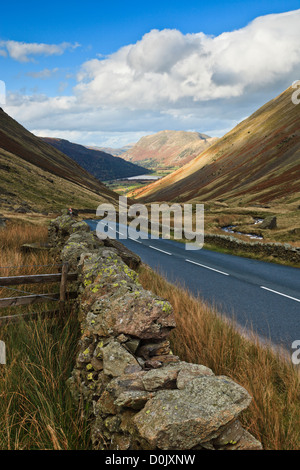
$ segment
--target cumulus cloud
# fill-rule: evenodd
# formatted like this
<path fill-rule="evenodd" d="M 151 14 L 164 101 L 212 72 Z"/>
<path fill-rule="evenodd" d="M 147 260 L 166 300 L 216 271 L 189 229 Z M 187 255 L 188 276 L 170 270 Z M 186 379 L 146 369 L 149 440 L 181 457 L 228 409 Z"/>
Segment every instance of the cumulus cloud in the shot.
<path fill-rule="evenodd" d="M 8 112 L 30 129 L 48 131 L 48 135 L 60 130 L 60 136 L 67 135 L 71 132 L 77 132 L 78 142 L 98 144 L 105 145 L 102 132 L 115 139 L 118 132 L 123 145 L 125 134 L 132 141 L 130 133 L 146 134 L 164 129 L 185 130 L 196 130 L 215 136 L 221 136 L 238 122 L 300 78 L 300 10 L 290 12 L 259 17 L 243 28 L 214 37 L 203 33 L 183 34 L 177 30 L 153 30 L 144 35 L 137 43 L 125 46 L 109 56 L 95 58 L 82 64 L 72 96 L 63 96 L 52 98 L 40 95 L 32 96 L 8 95 Z M 25 50 L 16 57 L 27 59 L 31 55 Z"/>
<path fill-rule="evenodd" d="M 257 18 L 246 27 L 235 31 L 224 33 L 216 37 L 208 36 L 202 33 L 185 35 L 176 30 L 154 30 L 144 35 L 142 39 L 135 44 L 124 47 L 104 60 L 94 59 L 84 63 L 78 77 L 79 82 L 75 91 L 85 102 L 133 108 L 151 107 L 162 109 L 175 105 L 184 106 L 188 104 L 193 107 L 202 101 L 240 96 L 250 87 L 255 90 L 267 85 L 271 85 L 299 70 L 300 58 L 300 10 Z"/>
<path fill-rule="evenodd" d="M 33 56 L 41 56 L 62 55 L 66 49 L 73 49 L 79 47 L 79 44 L 71 44 L 67 42 L 62 43 L 57 45 L 55 44 L 33 43 L 28 43 L 9 40 L 3 41 L 3 39 L 0 43 L 0 55 L 4 56 L 8 56 L 13 59 L 19 62 L 27 62 L 34 61 Z"/>
<path fill-rule="evenodd" d="M 89 131 L 78 131 L 72 130 L 63 132 L 59 129 L 53 129 L 32 129 L 32 132 L 39 137 L 46 137 L 61 138 L 73 142 L 88 146 L 103 147 L 120 148 L 130 143 L 135 143 L 142 137 L 151 133 L 130 131 L 132 132 L 125 132 L 121 134 L 117 132 Z"/>

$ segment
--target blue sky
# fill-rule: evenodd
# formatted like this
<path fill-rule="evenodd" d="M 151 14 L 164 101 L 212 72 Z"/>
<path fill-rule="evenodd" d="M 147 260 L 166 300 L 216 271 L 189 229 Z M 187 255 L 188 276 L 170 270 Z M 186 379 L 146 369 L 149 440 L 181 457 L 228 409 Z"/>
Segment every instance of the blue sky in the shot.
<path fill-rule="evenodd" d="M 217 1 L 212 2 L 192 1 L 108 2 L 98 1 L 53 1 L 44 5 L 39 1 L 15 2 L 2 4 L 0 14 L 0 80 L 5 80 L 7 91 L 7 103 L 4 109 L 28 128 L 40 135 L 55 135 L 91 145 L 121 145 L 135 140 L 143 135 L 168 128 L 208 132 L 212 135 L 220 135 L 299 78 L 300 40 L 296 25 L 300 31 L 299 14 L 280 17 L 282 13 L 295 11 L 300 7 L 299 1 Z"/>

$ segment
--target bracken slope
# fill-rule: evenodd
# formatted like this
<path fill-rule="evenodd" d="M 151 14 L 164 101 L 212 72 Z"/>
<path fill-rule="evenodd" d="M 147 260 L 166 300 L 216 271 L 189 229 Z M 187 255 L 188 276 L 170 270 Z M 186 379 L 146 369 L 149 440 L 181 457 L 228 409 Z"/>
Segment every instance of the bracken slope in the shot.
<path fill-rule="evenodd" d="M 128 161 L 139 164 L 153 169 L 169 167 L 178 167 L 187 163 L 197 156 L 201 152 L 218 139 L 196 132 L 175 131 L 165 130 L 152 135 L 142 137 L 134 146 L 121 156 Z"/>
<path fill-rule="evenodd" d="M 201 201 L 216 200 L 239 204 L 266 203 L 277 200 L 284 203 L 293 202 L 300 200 L 300 107 L 292 103 L 292 94 L 295 90 L 290 87 L 277 97 L 266 104 L 189 163 L 171 174 L 139 191 L 135 192 L 134 196 L 149 201 L 192 201 Z"/>

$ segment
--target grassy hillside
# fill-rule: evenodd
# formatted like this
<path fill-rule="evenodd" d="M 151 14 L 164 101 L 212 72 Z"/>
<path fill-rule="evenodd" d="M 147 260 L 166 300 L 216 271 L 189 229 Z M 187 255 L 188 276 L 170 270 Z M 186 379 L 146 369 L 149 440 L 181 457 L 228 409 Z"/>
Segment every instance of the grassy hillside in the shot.
<path fill-rule="evenodd" d="M 149 201 L 169 201 L 173 200 L 182 201 L 210 201 L 215 200 L 241 206 L 251 205 L 255 203 L 264 204 L 275 201 L 283 203 L 300 203 L 300 117 L 299 106 L 294 105 L 291 100 L 293 89 L 289 88 L 276 98 L 269 102 L 202 153 L 188 164 L 162 179 L 135 193 L 136 197 Z"/>
<path fill-rule="evenodd" d="M 27 204 L 33 209 L 39 211 L 53 211 L 70 206 L 81 208 L 95 208 L 103 201 L 115 202 L 117 195 L 98 180 L 83 169 L 71 159 L 48 144 L 40 140 L 11 118 L 0 108 L 0 204 L 1 210 L 13 211 L 21 204 Z"/>
<path fill-rule="evenodd" d="M 216 139 L 197 132 L 173 131 L 165 130 L 152 135 L 146 136 L 140 139 L 138 143 L 121 156 L 131 162 L 137 163 L 152 169 L 170 167 L 172 168 L 181 166 L 190 161 L 211 145 Z"/>
<path fill-rule="evenodd" d="M 41 139 L 71 158 L 79 164 L 80 166 L 88 171 L 99 180 L 104 181 L 121 178 L 135 176 L 151 172 L 146 169 L 120 158 L 99 150 L 93 149 L 61 139 L 49 138 L 46 137 Z"/>

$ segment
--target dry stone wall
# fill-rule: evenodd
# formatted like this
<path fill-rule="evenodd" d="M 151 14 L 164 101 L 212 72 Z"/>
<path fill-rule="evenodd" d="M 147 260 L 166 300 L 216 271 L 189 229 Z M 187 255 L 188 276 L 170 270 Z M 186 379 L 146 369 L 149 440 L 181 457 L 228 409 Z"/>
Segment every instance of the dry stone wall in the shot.
<path fill-rule="evenodd" d="M 81 334 L 74 370 L 68 382 L 74 397 L 80 403 L 89 408 L 94 449 L 128 450 L 247 449 L 261 449 L 261 444 L 242 427 L 238 419 L 241 412 L 249 406 L 251 398 L 247 391 L 228 377 L 214 375 L 213 371 L 203 365 L 186 363 L 173 355 L 170 349 L 169 335 L 176 325 L 171 304 L 143 288 L 139 283 L 137 273 L 128 266 L 138 266 L 140 259 L 116 241 L 100 241 L 89 229 L 88 224 L 77 222 L 67 215 L 52 221 L 49 228 L 49 239 L 53 248 L 60 251 L 62 260 L 70 263 L 72 270 L 79 270 L 79 299 L 78 308 L 81 325 Z"/>
<path fill-rule="evenodd" d="M 251 253 L 258 254 L 266 256 L 270 256 L 294 263 L 300 263 L 300 247 L 295 247 L 287 243 L 283 244 L 279 243 L 263 243 L 256 241 L 252 242 L 248 242 L 241 240 L 229 235 L 223 235 L 205 234 L 205 243 L 212 244 L 222 248 L 226 248 L 231 250 L 233 254 L 235 250 L 243 251 L 246 253 Z"/>

